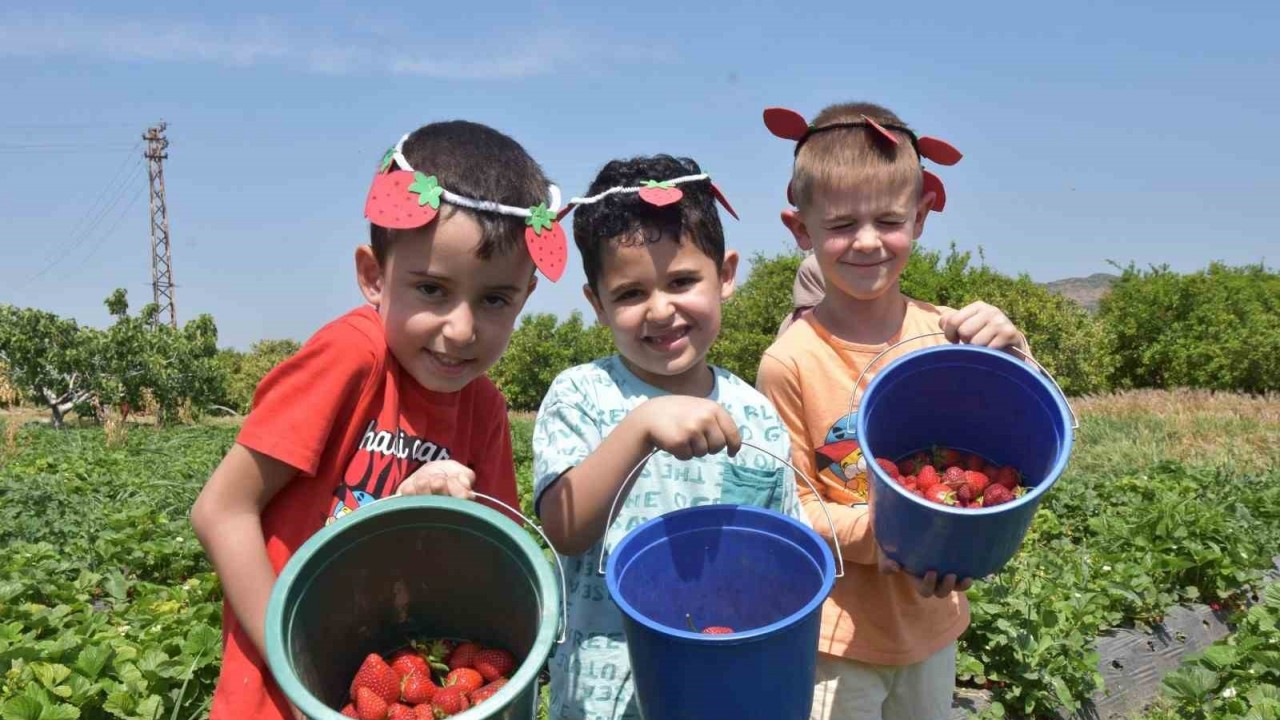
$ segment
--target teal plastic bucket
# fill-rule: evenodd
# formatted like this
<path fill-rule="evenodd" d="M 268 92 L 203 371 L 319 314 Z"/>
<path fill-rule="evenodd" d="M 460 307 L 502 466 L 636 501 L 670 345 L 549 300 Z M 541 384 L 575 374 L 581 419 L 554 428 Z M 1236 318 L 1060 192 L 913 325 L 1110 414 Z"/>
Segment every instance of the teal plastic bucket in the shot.
<path fill-rule="evenodd" d="M 509 649 L 521 662 L 508 683 L 486 702 L 455 716 L 458 720 L 535 720 L 538 701 L 538 676 L 560 633 L 562 588 L 543 551 L 524 528 L 502 514 L 477 502 L 431 495 L 387 498 L 366 506 L 321 530 L 302 546 L 281 572 L 270 597 L 266 620 L 267 659 L 271 671 L 290 701 L 312 720 L 345 720 L 338 710 L 348 702 L 350 682 L 364 658 L 371 652 L 387 654 L 419 636 L 464 638 Z"/>

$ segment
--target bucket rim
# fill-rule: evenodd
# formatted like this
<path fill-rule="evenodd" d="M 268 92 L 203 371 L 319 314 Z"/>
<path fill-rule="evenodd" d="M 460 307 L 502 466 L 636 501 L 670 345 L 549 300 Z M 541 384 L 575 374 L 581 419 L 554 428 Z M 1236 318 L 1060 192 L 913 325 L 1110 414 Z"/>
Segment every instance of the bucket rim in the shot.
<path fill-rule="evenodd" d="M 682 641 L 727 644 L 750 642 L 771 634 L 781 628 L 795 624 L 819 608 L 830 594 L 836 579 L 835 558 L 827 542 L 811 527 L 792 517 L 771 510 L 749 505 L 718 503 L 678 509 L 652 518 L 629 532 L 617 543 L 609 554 L 606 567 L 606 586 L 610 596 L 623 613 L 648 629 Z M 790 524 L 810 538 L 818 548 L 821 556 L 822 584 L 819 592 L 799 609 L 783 618 L 767 625 L 726 635 L 710 635 L 693 632 L 653 621 L 627 602 L 618 588 L 618 559 L 622 555 L 619 551 L 630 542 L 634 542 L 645 531 L 671 517 L 700 512 L 728 509 L 766 517 Z"/>
<path fill-rule="evenodd" d="M 866 433 L 866 417 L 860 408 L 867 398 L 873 396 L 883 378 L 896 366 L 917 361 L 928 354 L 963 352 L 983 354 L 1025 371 L 1041 385 L 1052 399 L 1062 421 L 1063 433 L 1062 451 L 1042 482 L 1020 497 L 996 507 L 972 509 L 937 504 L 908 492 L 889 477 L 876 461 L 866 463 L 869 472 L 876 477 L 880 484 L 889 486 L 896 494 L 918 505 L 943 514 L 964 517 L 973 517 L 998 514 L 1012 510 L 1029 503 L 1038 503 L 1041 496 L 1049 491 L 1064 471 L 1069 461 L 1074 442 L 1071 412 L 1059 388 L 1028 362 L 991 348 L 965 344 L 947 344 L 933 346 L 909 352 L 895 359 L 873 377 L 862 394 L 857 420 L 858 443 L 864 457 L 875 457 L 865 443 Z"/>
<path fill-rule="evenodd" d="M 434 495 L 406 495 L 382 498 L 322 528 L 301 545 L 278 574 L 268 601 L 265 634 L 268 666 L 276 682 L 291 703 L 307 717 L 316 720 L 346 720 L 337 709 L 330 707 L 306 690 L 284 651 L 284 596 L 297 580 L 300 572 L 314 560 L 327 564 L 329 559 L 317 557 L 318 549 L 362 522 L 379 515 L 414 512 L 423 509 L 452 511 L 492 523 L 534 560 L 545 560 L 544 553 L 523 528 L 505 515 L 477 501 Z M 531 683 L 536 683 L 543 663 L 555 646 L 559 630 L 560 586 L 549 566 L 550 561 L 536 562 L 532 564 L 538 585 L 547 596 L 543 598 L 539 626 L 530 650 L 513 676 L 488 701 L 488 708 L 501 707 L 511 702 Z M 453 716 L 460 720 L 484 717 L 473 708 Z M 536 663 L 527 662 L 534 655 L 543 659 Z"/>

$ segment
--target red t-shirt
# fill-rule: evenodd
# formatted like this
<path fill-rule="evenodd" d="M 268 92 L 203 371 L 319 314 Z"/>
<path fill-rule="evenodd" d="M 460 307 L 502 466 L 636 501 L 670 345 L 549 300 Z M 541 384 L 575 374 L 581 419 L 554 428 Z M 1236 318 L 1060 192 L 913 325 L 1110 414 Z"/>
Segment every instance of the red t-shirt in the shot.
<path fill-rule="evenodd" d="M 257 387 L 251 412 L 236 439 L 239 444 L 295 467 L 300 473 L 271 500 L 262 513 L 262 527 L 272 565 L 278 574 L 298 547 L 325 525 L 371 501 L 394 494 L 401 481 L 426 462 L 450 459 L 474 469 L 476 490 L 518 507 L 506 404 L 499 390 L 486 378 L 478 379 L 456 393 L 439 393 L 425 389 L 403 370 L 387 347 L 382 324 L 374 308 L 361 307 L 324 326 L 293 356 L 272 370 Z M 230 608 L 224 602 L 223 617 L 224 657 L 211 708 L 211 720 L 292 720 L 287 700 Z"/>

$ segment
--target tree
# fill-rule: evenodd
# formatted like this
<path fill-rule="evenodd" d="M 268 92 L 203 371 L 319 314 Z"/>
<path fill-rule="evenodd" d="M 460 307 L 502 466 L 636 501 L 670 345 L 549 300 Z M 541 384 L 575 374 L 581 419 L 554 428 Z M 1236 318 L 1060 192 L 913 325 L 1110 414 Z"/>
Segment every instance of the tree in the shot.
<path fill-rule="evenodd" d="M 9 379 L 30 401 L 50 409 L 53 427 L 63 428 L 65 413 L 92 396 L 91 379 L 84 371 L 92 351 L 92 329 L 79 327 L 75 322 L 41 310 L 0 305 L 0 359 L 9 369 Z"/>
<path fill-rule="evenodd" d="M 585 327 L 581 313 L 573 312 L 568 319 L 558 324 L 556 316 L 548 313 L 527 314 L 513 333 L 507 349 L 499 361 L 489 372 L 489 376 L 502 391 L 512 409 L 529 411 L 536 410 L 557 374 L 570 367 L 615 353 L 609 328 L 596 324 Z"/>
<path fill-rule="evenodd" d="M 224 395 L 218 403 L 239 413 L 248 413 L 255 391 L 262 378 L 277 365 L 297 352 L 301 346 L 299 342 L 291 339 L 278 340 L 263 340 L 253 344 L 247 354 L 231 349 L 223 349 L 218 352 L 216 361 L 226 381 Z"/>

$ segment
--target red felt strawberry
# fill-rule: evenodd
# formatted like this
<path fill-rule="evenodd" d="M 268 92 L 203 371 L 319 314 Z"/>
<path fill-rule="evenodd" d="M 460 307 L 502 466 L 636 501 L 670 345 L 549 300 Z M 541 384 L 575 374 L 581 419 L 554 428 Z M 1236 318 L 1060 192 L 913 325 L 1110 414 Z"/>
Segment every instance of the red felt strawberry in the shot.
<path fill-rule="evenodd" d="M 431 679 L 430 670 L 422 673 L 414 672 L 404 678 L 401 689 L 401 700 L 411 705 L 417 705 L 431 700 L 438 688 Z"/>
<path fill-rule="evenodd" d="M 938 484 L 924 491 L 924 497 L 928 500 L 935 503 L 945 505 L 956 505 L 956 493 L 947 486 L 943 484 Z"/>
<path fill-rule="evenodd" d="M 491 682 L 469 694 L 469 700 L 473 706 L 478 704 L 490 698 L 500 690 L 508 681 L 506 678 L 499 678 Z"/>
<path fill-rule="evenodd" d="M 402 679 L 415 672 L 424 675 L 429 675 L 430 669 L 426 660 L 416 652 L 411 650 L 400 650 L 391 657 L 389 665 Z"/>
<path fill-rule="evenodd" d="M 882 458 L 877 458 L 876 461 L 877 465 L 891 478 L 897 479 L 901 474 L 897 465 L 893 461 Z"/>
<path fill-rule="evenodd" d="M 459 668 L 474 668 L 475 659 L 482 649 L 479 644 L 472 642 L 463 642 L 457 646 L 449 656 L 447 663 L 450 670 L 455 670 Z"/>
<path fill-rule="evenodd" d="M 386 720 L 388 709 L 388 703 L 370 688 L 361 685 L 356 691 L 354 706 L 358 717 L 362 720 Z"/>
<path fill-rule="evenodd" d="M 484 677 L 477 671 L 471 668 L 458 668 L 448 673 L 445 682 L 445 687 L 461 687 L 464 693 L 468 693 L 480 687 L 484 684 Z"/>
<path fill-rule="evenodd" d="M 641 199 L 654 206 L 661 207 L 679 202 L 683 196 L 683 192 L 669 182 L 660 182 L 649 180 L 644 182 L 644 186 L 638 193 Z"/>
<path fill-rule="evenodd" d="M 386 703 L 396 702 L 400 695 L 400 678 L 392 668 L 377 653 L 371 653 L 366 658 L 355 675 L 350 688 L 351 698 L 356 699 L 358 689 L 363 687 L 372 691 Z"/>
<path fill-rule="evenodd" d="M 514 656 L 506 650 L 495 648 L 487 648 L 478 653 L 473 663 L 472 667 L 479 672 L 486 682 L 492 682 L 502 677 L 509 677 L 514 670 L 516 665 Z"/>
<path fill-rule="evenodd" d="M 375 176 L 366 200 L 365 215 L 372 223 L 381 227 L 395 229 L 409 229 L 421 227 L 432 221 L 438 212 L 442 190 L 433 176 L 399 170 Z"/>
<path fill-rule="evenodd" d="M 460 686 L 443 687 L 433 698 L 431 704 L 437 718 L 442 718 L 457 714 L 469 708 L 470 704 L 466 691 Z"/>
<path fill-rule="evenodd" d="M 940 483 L 941 479 L 936 469 L 931 465 L 926 465 L 917 475 L 917 485 L 922 489 L 926 489 Z"/>
<path fill-rule="evenodd" d="M 987 487 L 983 495 L 982 500 L 984 507 L 992 507 L 1011 502 L 1014 498 L 1013 492 L 999 484 L 994 484 Z"/>
<path fill-rule="evenodd" d="M 543 203 L 530 209 L 531 216 L 526 220 L 527 227 L 525 233 L 526 244 L 535 265 L 548 279 L 555 283 L 561 276 L 567 263 L 567 241 L 561 225 L 555 220 L 553 215 Z"/>

